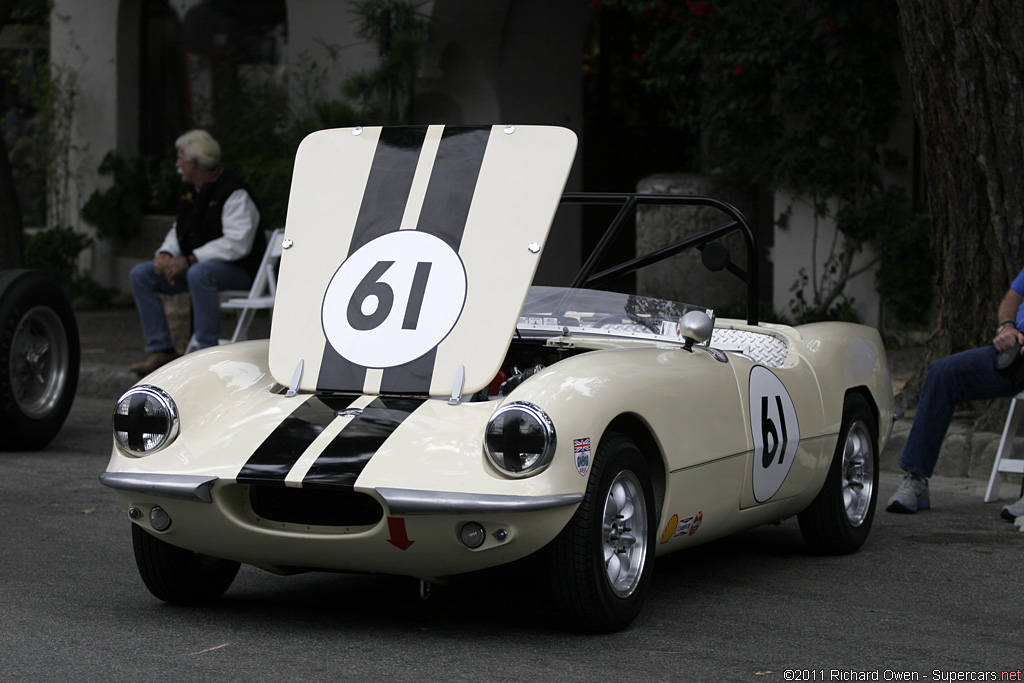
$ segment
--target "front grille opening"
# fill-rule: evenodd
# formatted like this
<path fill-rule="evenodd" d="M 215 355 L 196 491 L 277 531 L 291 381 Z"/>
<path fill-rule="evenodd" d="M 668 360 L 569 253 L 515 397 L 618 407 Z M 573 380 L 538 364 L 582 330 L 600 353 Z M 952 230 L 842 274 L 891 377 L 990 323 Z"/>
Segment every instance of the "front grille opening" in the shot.
<path fill-rule="evenodd" d="M 344 527 L 349 526 L 366 526 L 375 524 L 383 518 L 383 508 L 372 496 L 348 490 L 309 489 L 251 485 L 249 495 L 250 505 L 255 514 L 265 519 L 285 523 L 305 525 Z"/>

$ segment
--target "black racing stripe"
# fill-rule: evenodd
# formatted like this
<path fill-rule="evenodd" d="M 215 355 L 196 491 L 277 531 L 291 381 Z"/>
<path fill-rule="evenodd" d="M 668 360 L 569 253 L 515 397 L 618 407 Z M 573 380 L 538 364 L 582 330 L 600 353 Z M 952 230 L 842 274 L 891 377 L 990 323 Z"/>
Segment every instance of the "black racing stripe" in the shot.
<path fill-rule="evenodd" d="M 348 253 L 350 255 L 375 238 L 399 229 L 408 201 L 412 184 L 427 130 L 426 126 L 388 127 L 382 129 L 367 180 Z"/>
<path fill-rule="evenodd" d="M 284 479 L 300 457 L 323 430 L 335 419 L 336 411 L 347 408 L 355 397 L 312 397 L 300 406 L 281 422 L 256 450 L 240 471 L 236 479 L 242 483 L 276 483 L 284 486 Z"/>
<path fill-rule="evenodd" d="M 418 222 L 417 229 L 434 235 L 445 241 L 457 253 L 462 240 L 490 134 L 490 127 L 470 127 L 452 128 L 446 127 L 443 131 Z M 381 385 L 381 392 L 413 394 L 425 394 L 429 392 L 436 354 L 436 347 L 416 360 L 384 370 Z"/>
<path fill-rule="evenodd" d="M 328 341 L 325 345 L 321 361 L 321 366 L 317 381 L 317 391 L 334 391 L 338 390 L 361 391 L 364 385 L 367 368 L 353 363 L 342 357 Z"/>
<path fill-rule="evenodd" d="M 347 257 L 375 238 L 399 229 L 407 205 L 411 187 L 428 128 L 424 126 L 408 127 L 385 127 L 381 131 L 352 235 Z M 317 384 L 317 390 L 326 391 L 343 389 L 360 391 L 365 381 L 366 369 L 343 358 L 328 342 L 324 349 Z"/>
<path fill-rule="evenodd" d="M 458 252 L 465 229 L 484 155 L 490 135 L 490 127 L 469 127 L 453 128 L 445 127 L 441 138 L 416 229 L 437 236 L 446 242 L 454 251 Z"/>
<path fill-rule="evenodd" d="M 324 450 L 310 469 L 302 483 L 303 488 L 325 488 L 352 487 L 367 463 L 386 441 L 410 415 L 424 403 L 425 399 L 378 397 L 357 416 L 351 420 Z"/>
<path fill-rule="evenodd" d="M 425 394 L 429 393 L 436 353 L 436 346 L 422 356 L 412 361 L 383 370 L 380 389 L 381 393 L 391 393 L 411 395 Z M 452 380 L 454 386 L 455 376 Z"/>

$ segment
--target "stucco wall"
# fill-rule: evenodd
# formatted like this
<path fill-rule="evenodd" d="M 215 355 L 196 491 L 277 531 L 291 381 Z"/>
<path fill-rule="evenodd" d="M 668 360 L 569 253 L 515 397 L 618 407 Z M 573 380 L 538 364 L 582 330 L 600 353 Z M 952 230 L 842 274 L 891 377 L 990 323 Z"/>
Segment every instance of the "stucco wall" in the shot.
<path fill-rule="evenodd" d="M 792 196 L 784 192 L 780 192 L 775 195 L 776 221 L 789 204 L 793 205 L 788 228 L 776 227 L 770 259 L 774 265 L 773 304 L 776 312 L 791 317 L 790 302 L 796 296 L 791 287 L 800 277 L 801 270 L 805 270 L 809 276 L 815 273 L 819 282 L 834 244 L 841 248 L 843 235 L 837 237 L 834 222 L 827 220 L 815 220 L 812 208 L 805 203 L 792 201 Z M 863 323 L 878 327 L 880 314 L 879 296 L 874 286 L 876 266 L 852 278 L 846 285 L 845 291 L 847 298 L 853 299 L 853 305 Z M 877 249 L 869 245 L 855 259 L 850 272 L 856 272 L 878 257 Z M 813 296 L 810 284 L 805 288 L 805 297 L 809 299 Z"/>
<path fill-rule="evenodd" d="M 118 122 L 117 109 L 116 44 L 111 38 L 111 28 L 117 24 L 117 0 L 102 1 L 88 0 L 55 0 L 51 18 L 51 62 L 66 65 L 78 74 L 78 93 L 73 125 L 71 169 L 79 181 L 70 187 L 72 206 L 80 206 L 96 187 L 98 179 L 95 171 L 104 153 L 112 147 L 117 138 Z M 102 282 L 109 281 L 109 246 L 100 244 L 83 254 L 82 265 L 91 271 L 96 279 Z M 75 210 L 73 221 L 76 228 L 91 234 L 92 228 L 80 221 Z"/>

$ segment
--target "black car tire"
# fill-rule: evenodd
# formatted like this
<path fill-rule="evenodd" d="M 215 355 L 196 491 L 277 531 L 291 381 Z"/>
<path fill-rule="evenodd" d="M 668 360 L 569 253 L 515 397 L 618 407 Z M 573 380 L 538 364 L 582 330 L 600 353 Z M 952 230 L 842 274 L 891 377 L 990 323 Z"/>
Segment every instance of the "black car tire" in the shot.
<path fill-rule="evenodd" d="M 597 633 L 612 632 L 628 626 L 640 612 L 652 578 L 656 527 L 654 495 L 647 462 L 632 440 L 621 434 L 609 433 L 602 438 L 595 457 L 583 501 L 566 527 L 548 547 L 548 565 L 554 600 L 560 614 L 574 630 Z M 627 505 L 619 507 L 612 487 L 619 487 Z M 614 573 L 621 577 L 617 582 L 611 578 Z M 624 566 L 624 574 L 617 571 Z"/>
<path fill-rule="evenodd" d="M 133 546 L 137 567 L 145 585 L 156 598 L 174 605 L 206 605 L 218 600 L 231 585 L 239 570 L 240 563 L 199 554 L 174 546 L 158 538 L 136 524 L 132 524 Z"/>
<path fill-rule="evenodd" d="M 865 398 L 859 394 L 851 393 L 845 399 L 840 435 L 824 485 L 818 495 L 807 508 L 798 515 L 799 526 L 805 542 L 813 552 L 825 555 L 839 555 L 854 552 L 862 546 L 869 534 L 877 501 L 879 468 L 878 455 L 878 430 L 875 416 Z"/>
<path fill-rule="evenodd" d="M 80 363 L 80 345 L 77 325 L 70 303 L 56 281 L 44 274 L 33 270 L 20 269 L 0 272 L 0 450 L 36 450 L 44 447 L 57 435 L 69 412 L 77 389 Z"/>

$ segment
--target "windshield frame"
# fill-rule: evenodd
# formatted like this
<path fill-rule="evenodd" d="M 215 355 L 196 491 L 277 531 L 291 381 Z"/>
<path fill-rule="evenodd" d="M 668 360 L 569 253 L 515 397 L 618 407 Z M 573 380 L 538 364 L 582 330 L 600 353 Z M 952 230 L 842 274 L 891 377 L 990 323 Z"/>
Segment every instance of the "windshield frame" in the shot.
<path fill-rule="evenodd" d="M 692 248 L 700 249 L 704 265 L 711 270 L 726 270 L 741 279 L 747 286 L 747 323 L 754 326 L 758 324 L 759 251 L 755 235 L 743 214 L 731 204 L 715 198 L 697 195 L 660 195 L 633 193 L 563 193 L 561 204 L 620 205 L 619 211 L 570 285 L 573 289 L 594 289 L 607 282 Z M 638 206 L 674 206 L 701 206 L 718 209 L 728 220 L 715 228 L 676 242 L 660 249 L 641 255 L 599 272 L 595 272 L 599 263 L 613 247 L 616 238 L 630 220 L 634 220 Z M 737 231 L 743 236 L 746 253 L 746 266 L 741 268 L 715 240 Z"/>

